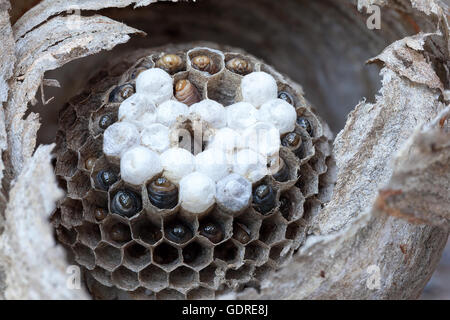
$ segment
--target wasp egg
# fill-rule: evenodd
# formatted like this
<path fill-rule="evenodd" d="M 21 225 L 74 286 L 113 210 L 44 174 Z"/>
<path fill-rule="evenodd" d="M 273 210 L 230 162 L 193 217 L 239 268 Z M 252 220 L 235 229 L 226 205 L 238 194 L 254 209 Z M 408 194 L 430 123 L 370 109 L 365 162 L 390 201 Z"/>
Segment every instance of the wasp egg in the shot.
<path fill-rule="evenodd" d="M 235 173 L 232 173 L 221 180 L 217 182 L 216 189 L 216 198 L 218 205 L 226 210 L 234 213 L 239 212 L 248 207 L 252 196 L 252 187 L 251 182 L 246 179 L 240 175 Z"/>
<path fill-rule="evenodd" d="M 248 102 L 257 108 L 266 102 L 277 98 L 278 91 L 276 81 L 272 76 L 267 73 L 263 72 L 253 72 L 245 76 L 244 76 L 241 82 L 241 90 L 242 98 L 244 102 Z"/>
<path fill-rule="evenodd" d="M 140 196 L 133 192 L 128 190 L 119 190 L 114 196 L 111 202 L 111 212 L 127 217 L 132 217 L 142 209 L 142 202 Z"/>
<path fill-rule="evenodd" d="M 283 100 L 292 105 L 294 105 L 294 101 L 293 96 L 289 93 L 285 91 L 280 91 L 278 94 L 278 99 L 279 99 Z"/>
<path fill-rule="evenodd" d="M 187 116 L 189 112 L 188 106 L 186 104 L 173 100 L 169 100 L 159 105 L 156 111 L 156 121 L 168 127 L 172 126 L 176 122 L 178 117 L 183 116 Z"/>
<path fill-rule="evenodd" d="M 94 216 L 97 221 L 101 221 L 105 219 L 108 214 L 107 210 L 102 208 L 96 208 L 94 212 Z"/>
<path fill-rule="evenodd" d="M 226 67 L 233 72 L 242 75 L 246 75 L 251 72 L 251 68 L 250 64 L 247 60 L 237 57 L 230 60 L 226 63 Z"/>
<path fill-rule="evenodd" d="M 178 201 L 178 189 L 175 184 L 171 183 L 169 180 L 164 177 L 159 177 L 150 183 L 147 188 L 150 202 L 155 206 L 160 209 L 172 209 L 177 205 Z"/>
<path fill-rule="evenodd" d="M 276 195 L 275 192 L 271 186 L 263 184 L 263 185 L 258 186 L 255 190 L 253 196 L 253 203 L 255 210 L 256 210 L 262 214 L 266 214 L 270 212 L 275 206 Z"/>
<path fill-rule="evenodd" d="M 117 175 L 113 172 L 108 170 L 101 170 L 97 173 L 96 178 L 96 183 L 100 188 L 104 190 L 108 190 L 110 186 L 112 186 L 118 179 Z"/>
<path fill-rule="evenodd" d="M 171 74 L 173 74 L 179 71 L 183 68 L 183 61 L 181 57 L 175 54 L 165 54 L 165 55 L 158 59 L 156 62 L 155 66 Z"/>
<path fill-rule="evenodd" d="M 234 157 L 233 166 L 233 172 L 234 172 L 248 179 L 252 183 L 256 182 L 260 180 L 267 175 L 267 163 L 266 158 L 254 151 L 250 149 L 244 149 L 237 152 Z"/>
<path fill-rule="evenodd" d="M 257 122 L 257 110 L 252 104 L 245 102 L 239 102 L 226 107 L 227 126 L 233 129 L 238 130 L 244 130 Z"/>
<path fill-rule="evenodd" d="M 166 226 L 165 234 L 166 232 L 166 237 L 170 240 L 177 243 L 184 243 L 186 242 L 193 237 L 193 235 L 192 231 L 188 227 L 181 223 L 175 222 L 177 223 L 170 224 L 167 228 Z"/>
<path fill-rule="evenodd" d="M 108 114 L 101 116 L 98 123 L 99 127 L 104 130 L 108 128 L 108 127 L 114 123 L 114 120 L 112 115 Z"/>
<path fill-rule="evenodd" d="M 230 167 L 227 162 L 227 158 L 225 154 L 222 150 L 218 149 L 209 149 L 197 154 L 195 157 L 195 171 L 205 174 L 215 181 L 217 181 L 229 174 Z"/>
<path fill-rule="evenodd" d="M 197 172 L 193 172 L 183 178 L 180 182 L 180 197 L 181 207 L 187 211 L 196 214 L 205 212 L 214 204 L 216 191 L 215 184 L 213 180 L 207 176 L 201 173 Z"/>
<path fill-rule="evenodd" d="M 137 93 L 133 95 L 121 103 L 118 112 L 118 117 L 119 121 L 123 121 L 136 123 L 139 126 L 155 122 L 156 116 L 156 108 L 154 103 L 149 96 Z"/>
<path fill-rule="evenodd" d="M 296 121 L 299 126 L 306 130 L 309 135 L 311 136 L 312 134 L 312 127 L 310 121 L 304 117 L 298 117 Z"/>
<path fill-rule="evenodd" d="M 120 242 L 126 242 L 130 240 L 130 233 L 127 226 L 126 226 L 122 224 L 118 223 L 114 225 L 113 225 L 110 230 L 110 237 L 113 241 Z"/>
<path fill-rule="evenodd" d="M 158 105 L 163 102 L 169 100 L 173 97 L 173 79 L 168 73 L 161 69 L 157 68 L 153 68 L 140 73 L 136 80 L 136 92 L 147 95 Z"/>
<path fill-rule="evenodd" d="M 175 183 L 179 183 L 182 178 L 189 174 L 193 172 L 195 168 L 195 159 L 193 155 L 188 151 L 182 148 L 170 148 L 161 154 L 160 158 L 164 171 L 163 175 L 171 181 Z"/>
<path fill-rule="evenodd" d="M 135 93 L 135 89 L 133 85 L 131 84 L 124 84 L 113 89 L 110 94 L 109 97 L 109 102 L 113 102 L 116 103 L 121 102 L 130 97 Z"/>
<path fill-rule="evenodd" d="M 222 128 L 226 126 L 226 111 L 222 104 L 210 99 L 206 99 L 202 101 L 194 104 L 190 108 L 190 114 L 194 114 L 198 116 L 202 120 L 206 122 L 212 126 L 212 127 L 217 129 Z"/>
<path fill-rule="evenodd" d="M 194 57 L 192 60 L 192 66 L 196 69 L 200 71 L 206 72 L 212 75 L 213 74 L 217 72 L 217 69 L 212 59 L 206 55 L 201 55 Z"/>
<path fill-rule="evenodd" d="M 175 88 L 175 96 L 177 100 L 189 106 L 196 103 L 200 101 L 200 94 L 195 86 L 188 80 L 183 79 L 185 80 L 180 80 L 176 83 Z"/>
<path fill-rule="evenodd" d="M 156 175 L 162 172 L 163 169 L 158 154 L 142 146 L 136 146 L 125 152 L 122 157 L 120 162 L 121 178 L 126 182 L 135 185 L 139 185 L 150 179 Z"/>
<path fill-rule="evenodd" d="M 258 122 L 247 129 L 242 133 L 243 138 L 243 142 L 246 147 L 251 149 L 259 153 L 264 156 L 271 156 L 278 153 L 281 144 L 279 131 L 273 124 L 266 122 Z"/>
<path fill-rule="evenodd" d="M 241 223 L 237 222 L 235 222 L 233 226 L 233 238 L 237 240 L 243 244 L 245 244 L 250 241 L 250 235 L 251 233 L 248 227 Z"/>
<path fill-rule="evenodd" d="M 293 106 L 283 100 L 279 99 L 275 99 L 267 102 L 262 105 L 258 112 L 258 119 L 263 122 L 267 122 L 271 123 L 279 130 L 280 134 L 283 134 L 294 130 L 297 116 L 296 112 Z"/>
<path fill-rule="evenodd" d="M 148 126 L 141 132 L 141 144 L 146 147 L 154 151 L 159 153 L 163 152 L 168 149 L 170 144 L 169 133 L 169 129 L 165 126 L 159 123 L 155 123 Z"/>
<path fill-rule="evenodd" d="M 120 157 L 125 151 L 134 146 L 139 144 L 140 137 L 139 132 L 137 128 L 134 124 L 126 122 L 118 122 L 113 124 L 106 129 L 104 133 L 103 142 L 103 152 L 108 156 Z"/>
<path fill-rule="evenodd" d="M 209 221 L 200 226 L 200 234 L 209 239 L 212 243 L 217 243 L 223 240 L 224 237 L 223 232 L 220 226 L 213 222 Z"/>
<path fill-rule="evenodd" d="M 89 157 L 85 162 L 85 168 L 90 171 L 93 168 L 96 161 L 96 158 L 94 157 Z"/>

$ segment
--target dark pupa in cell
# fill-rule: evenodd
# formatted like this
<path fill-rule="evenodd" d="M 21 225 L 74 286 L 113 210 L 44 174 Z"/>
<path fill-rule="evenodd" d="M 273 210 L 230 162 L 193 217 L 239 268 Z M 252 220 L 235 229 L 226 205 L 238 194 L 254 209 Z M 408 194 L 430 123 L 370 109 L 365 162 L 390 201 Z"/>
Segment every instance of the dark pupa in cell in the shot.
<path fill-rule="evenodd" d="M 302 139 L 300 135 L 298 133 L 294 132 L 290 132 L 283 137 L 281 143 L 283 146 L 287 147 L 293 151 L 297 150 L 301 145 L 302 143 Z"/>
<path fill-rule="evenodd" d="M 296 121 L 299 126 L 306 130 L 309 135 L 312 136 L 313 132 L 312 127 L 310 121 L 306 118 L 302 116 L 299 116 Z"/>
<path fill-rule="evenodd" d="M 289 93 L 285 91 L 280 91 L 278 94 L 278 98 L 283 100 L 292 105 L 294 105 L 294 101 L 293 96 Z"/>
<path fill-rule="evenodd" d="M 200 71 L 207 72 L 212 75 L 213 74 L 217 72 L 217 69 L 212 59 L 206 55 L 201 55 L 194 57 L 192 60 L 192 66 L 196 69 Z"/>
<path fill-rule="evenodd" d="M 287 220 L 291 219 L 290 218 L 292 203 L 290 199 L 286 195 L 282 195 L 281 194 L 279 202 L 280 201 L 279 209 L 283 217 Z"/>
<path fill-rule="evenodd" d="M 248 227 L 242 223 L 236 222 L 233 225 L 233 238 L 237 240 L 243 244 L 245 244 L 250 241 L 250 235 L 251 233 Z"/>
<path fill-rule="evenodd" d="M 120 223 L 117 223 L 111 227 L 109 231 L 110 237 L 113 241 L 120 242 L 126 242 L 130 240 L 131 239 L 130 232 L 127 226 L 124 225 Z"/>
<path fill-rule="evenodd" d="M 107 217 L 108 213 L 108 211 L 106 209 L 102 208 L 96 208 L 94 212 L 94 216 L 97 221 L 101 221 L 103 220 Z"/>
<path fill-rule="evenodd" d="M 135 89 L 133 85 L 131 84 L 124 84 L 117 87 L 112 90 L 109 96 L 109 102 L 116 103 L 123 102 L 124 100 L 128 98 L 135 93 Z"/>
<path fill-rule="evenodd" d="M 272 175 L 274 179 L 278 181 L 279 182 L 286 182 L 289 178 L 289 168 L 284 160 L 280 157 L 279 160 L 279 164 L 277 167 L 278 170 Z"/>
<path fill-rule="evenodd" d="M 250 73 L 251 72 L 251 68 L 250 63 L 246 60 L 242 58 L 237 57 L 230 60 L 226 63 L 226 67 L 231 71 L 240 75 L 246 75 Z"/>
<path fill-rule="evenodd" d="M 147 188 L 150 202 L 156 207 L 160 209 L 171 209 L 175 207 L 178 202 L 178 189 L 175 184 L 172 183 L 164 177 L 159 177 L 150 183 Z"/>
<path fill-rule="evenodd" d="M 189 80 L 184 79 L 178 81 L 175 86 L 175 96 L 177 100 L 189 106 L 200 101 L 200 95 L 197 89 Z"/>
<path fill-rule="evenodd" d="M 218 224 L 211 221 L 208 221 L 200 226 L 200 234 L 204 236 L 214 243 L 217 243 L 223 240 L 224 237 L 222 229 Z"/>
<path fill-rule="evenodd" d="M 183 62 L 182 58 L 178 55 L 174 54 L 165 54 L 165 55 L 158 59 L 156 62 L 155 66 L 158 68 L 162 69 L 170 74 L 173 74 L 183 69 Z"/>
<path fill-rule="evenodd" d="M 85 164 L 85 168 L 90 171 L 94 166 L 96 159 L 95 157 L 88 157 L 90 158 L 86 159 Z"/>
<path fill-rule="evenodd" d="M 101 116 L 98 123 L 99 127 L 104 130 L 108 128 L 110 125 L 114 123 L 114 119 L 112 115 L 108 114 L 104 114 L 106 115 Z"/>
<path fill-rule="evenodd" d="M 276 201 L 276 193 L 270 185 L 263 184 L 263 185 L 258 186 L 255 190 L 253 194 L 253 205 L 254 209 L 264 215 L 268 213 L 275 207 Z"/>
<path fill-rule="evenodd" d="M 97 186 L 101 188 L 103 190 L 108 190 L 110 186 L 112 186 L 118 179 L 117 175 L 113 172 L 108 170 L 101 170 L 97 173 L 96 178 Z"/>
<path fill-rule="evenodd" d="M 176 243 L 184 243 L 186 242 L 193 237 L 193 234 L 191 230 L 185 225 L 181 223 L 177 222 L 172 224 L 171 224 L 165 228 L 165 232 L 167 239 L 168 239 Z"/>
<path fill-rule="evenodd" d="M 142 203 L 141 199 L 139 195 L 129 190 L 119 190 L 114 196 L 111 202 L 111 212 L 127 217 L 132 217 L 142 209 Z"/>

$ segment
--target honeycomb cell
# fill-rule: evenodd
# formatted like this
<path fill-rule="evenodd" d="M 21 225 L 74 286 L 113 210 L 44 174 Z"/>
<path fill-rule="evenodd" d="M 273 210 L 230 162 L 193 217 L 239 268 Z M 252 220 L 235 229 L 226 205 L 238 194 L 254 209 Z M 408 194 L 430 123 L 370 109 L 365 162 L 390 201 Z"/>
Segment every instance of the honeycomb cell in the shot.
<path fill-rule="evenodd" d="M 126 224 L 116 218 L 108 218 L 101 226 L 103 238 L 106 241 L 119 247 L 123 245 L 131 240 L 131 234 L 130 227 Z"/>
<path fill-rule="evenodd" d="M 260 229 L 259 236 L 259 240 L 269 245 L 283 239 L 286 229 L 286 225 L 283 218 L 277 215 L 276 215 L 264 220 L 263 221 Z"/>
<path fill-rule="evenodd" d="M 269 264 L 271 263 L 267 263 L 263 265 L 255 268 L 253 276 L 254 276 L 254 278 L 260 281 L 266 280 L 268 276 L 274 269 L 274 267 Z"/>
<path fill-rule="evenodd" d="M 89 136 L 88 124 L 86 120 L 82 118 L 78 118 L 75 122 L 66 133 L 66 139 L 68 148 L 76 152 L 80 149 L 87 140 Z"/>
<path fill-rule="evenodd" d="M 182 266 L 170 272 L 169 277 L 169 284 L 172 286 L 183 289 L 187 289 L 190 288 L 195 285 L 196 282 L 198 282 L 198 273 L 190 268 L 183 266 Z"/>
<path fill-rule="evenodd" d="M 112 186 L 108 192 L 110 212 L 117 216 L 127 219 L 132 219 L 137 217 L 142 211 L 142 198 L 139 190 L 137 190 L 134 188 L 126 185 L 121 181 Z"/>
<path fill-rule="evenodd" d="M 156 299 L 161 300 L 183 300 L 185 299 L 185 295 L 178 291 L 173 289 L 165 289 L 161 291 L 156 293 Z"/>
<path fill-rule="evenodd" d="M 87 141 L 79 151 L 79 155 L 78 162 L 77 166 L 79 170 L 90 172 L 94 166 L 96 160 L 103 155 L 102 148 L 103 141 L 101 137 L 89 137 Z"/>
<path fill-rule="evenodd" d="M 55 169 L 55 174 L 61 176 L 68 177 L 66 178 L 71 178 L 77 171 L 78 156 L 77 153 L 71 150 L 66 150 L 61 156 L 57 158 Z"/>
<path fill-rule="evenodd" d="M 264 264 L 268 259 L 269 247 L 260 241 L 256 240 L 248 244 L 245 248 L 244 260 L 246 260 L 253 261 L 257 266 Z"/>
<path fill-rule="evenodd" d="M 139 287 L 134 291 L 130 292 L 130 297 L 135 300 L 155 300 L 156 298 L 155 293 L 147 288 Z"/>
<path fill-rule="evenodd" d="M 124 248 L 124 265 L 131 270 L 137 272 L 147 266 L 151 261 L 151 255 L 149 250 L 143 246 L 137 243 L 133 242 L 129 244 Z"/>
<path fill-rule="evenodd" d="M 232 224 L 232 217 L 217 210 L 214 210 L 205 216 L 200 219 L 199 224 L 199 234 L 206 238 L 211 242 L 215 244 L 219 243 L 225 239 L 227 239 L 231 236 Z"/>
<path fill-rule="evenodd" d="M 213 258 L 213 250 L 211 246 L 207 241 L 203 241 L 199 239 L 199 240 L 190 243 L 185 247 L 182 250 L 183 261 L 185 264 L 194 268 L 197 270 L 203 268 L 211 262 Z"/>
<path fill-rule="evenodd" d="M 76 242 L 77 235 L 77 231 L 76 233 L 75 229 L 68 229 L 62 226 L 60 226 L 60 227 L 56 229 L 56 234 L 59 241 L 66 245 L 71 246 Z"/>
<path fill-rule="evenodd" d="M 216 282 L 217 274 L 215 273 L 219 270 L 215 263 L 213 263 L 208 266 L 201 270 L 200 269 L 199 276 L 200 282 L 204 283 L 210 287 L 214 287 Z"/>
<path fill-rule="evenodd" d="M 73 250 L 75 254 L 75 258 L 76 262 L 90 270 L 94 269 L 95 265 L 95 257 L 91 249 L 88 247 L 80 243 L 78 243 L 73 246 Z"/>
<path fill-rule="evenodd" d="M 300 220 L 298 220 L 292 222 L 288 224 L 286 231 L 285 238 L 288 239 L 296 241 L 300 241 L 304 236 L 305 231 L 305 227 L 304 223 Z"/>
<path fill-rule="evenodd" d="M 101 234 L 99 226 L 95 224 L 86 222 L 82 225 L 76 228 L 78 235 L 78 240 L 82 243 L 86 245 L 91 248 L 95 248 L 101 240 Z"/>
<path fill-rule="evenodd" d="M 224 54 L 217 50 L 206 48 L 194 48 L 196 49 L 189 50 L 187 54 L 188 60 L 188 66 L 192 67 L 192 72 L 197 73 L 201 73 L 201 76 L 208 77 L 217 73 L 221 71 L 224 67 Z"/>
<path fill-rule="evenodd" d="M 240 84 L 241 79 L 237 76 L 233 74 L 227 73 L 223 73 L 215 78 L 209 80 L 207 84 L 207 92 L 208 98 L 218 102 L 225 106 L 231 105 L 236 102 L 236 91 L 228 89 L 231 87 L 238 88 Z"/>
<path fill-rule="evenodd" d="M 301 218 L 303 215 L 303 205 L 305 200 L 300 190 L 296 187 L 293 187 L 288 190 L 280 194 L 279 203 L 279 210 L 281 214 L 286 221 L 292 221 Z"/>
<path fill-rule="evenodd" d="M 93 113 L 91 117 L 89 126 L 91 134 L 94 136 L 96 136 L 104 132 L 107 127 L 117 121 L 117 114 L 119 106 L 117 105 L 105 105 L 96 112 Z"/>
<path fill-rule="evenodd" d="M 239 262 L 242 258 L 243 250 L 242 245 L 236 241 L 230 240 L 227 241 L 219 245 L 214 248 L 214 258 L 216 258 L 228 263 L 229 264 L 235 264 Z"/>
<path fill-rule="evenodd" d="M 83 217 L 83 210 L 82 201 L 73 199 L 67 198 L 60 204 L 61 218 L 61 224 L 69 228 L 82 225 Z"/>
<path fill-rule="evenodd" d="M 125 267 L 121 266 L 114 271 L 112 273 L 112 279 L 117 287 L 124 290 L 134 290 L 138 288 L 139 284 L 138 275 L 134 271 L 130 270 Z"/>
<path fill-rule="evenodd" d="M 91 185 L 89 176 L 81 171 L 79 171 L 68 181 L 67 188 L 68 192 L 68 196 L 80 199 L 84 197 L 90 189 Z"/>
<path fill-rule="evenodd" d="M 291 242 L 289 241 L 284 241 L 272 246 L 269 253 L 269 258 L 276 262 L 279 266 L 281 266 L 289 259 L 292 254 L 293 249 L 292 251 Z"/>
<path fill-rule="evenodd" d="M 138 240 L 144 243 L 149 245 L 153 245 L 162 239 L 161 225 L 157 225 L 151 222 L 144 217 L 131 222 L 132 234 L 133 239 Z"/>
<path fill-rule="evenodd" d="M 95 190 L 104 191 L 108 191 L 115 183 L 119 181 L 120 174 L 120 170 L 118 166 L 112 164 L 103 156 L 96 160 L 95 164 L 92 169 L 92 173 L 90 175 L 92 182 L 92 186 Z"/>
<path fill-rule="evenodd" d="M 245 244 L 252 240 L 257 239 L 259 229 L 261 225 L 261 221 L 256 213 L 252 210 L 247 210 L 246 212 L 234 220 L 233 227 L 233 238 L 240 242 L 240 243 Z"/>
<path fill-rule="evenodd" d="M 111 278 L 111 272 L 106 270 L 98 266 L 90 272 L 93 278 L 103 285 L 109 287 L 113 286 L 113 282 Z"/>
<path fill-rule="evenodd" d="M 175 265 L 180 262 L 181 258 L 178 249 L 169 244 L 170 243 L 163 242 L 156 247 L 153 252 L 153 261 L 157 264 L 163 266 L 164 266 L 165 270 L 167 270 L 171 268 Z"/>
<path fill-rule="evenodd" d="M 103 242 L 95 249 L 96 261 L 97 265 L 107 270 L 108 271 L 112 271 L 122 264 L 122 257 L 121 250 L 110 245 L 107 243 Z"/>
<path fill-rule="evenodd" d="M 160 291 L 168 286 L 168 276 L 167 272 L 156 266 L 150 265 L 144 269 L 139 272 L 139 279 L 141 283 L 144 287 L 149 289 L 155 291 L 155 292 Z"/>
<path fill-rule="evenodd" d="M 215 295 L 213 290 L 206 288 L 202 287 L 198 287 L 191 290 L 187 293 L 187 299 L 192 300 L 209 300 L 214 299 Z"/>
<path fill-rule="evenodd" d="M 250 280 L 252 272 L 254 268 L 251 264 L 247 264 L 247 263 L 236 269 L 231 269 L 227 270 L 225 277 L 228 280 L 237 280 L 240 282 L 244 282 Z"/>
<path fill-rule="evenodd" d="M 177 215 L 169 217 L 164 220 L 164 237 L 171 242 L 179 244 L 185 243 L 192 239 L 196 231 L 196 222 L 194 218 L 185 218 L 178 214 Z"/>
<path fill-rule="evenodd" d="M 87 194 L 82 200 L 83 208 L 83 220 L 93 223 L 98 223 L 104 220 L 108 214 L 108 200 L 107 195 L 105 192 L 90 190 Z"/>

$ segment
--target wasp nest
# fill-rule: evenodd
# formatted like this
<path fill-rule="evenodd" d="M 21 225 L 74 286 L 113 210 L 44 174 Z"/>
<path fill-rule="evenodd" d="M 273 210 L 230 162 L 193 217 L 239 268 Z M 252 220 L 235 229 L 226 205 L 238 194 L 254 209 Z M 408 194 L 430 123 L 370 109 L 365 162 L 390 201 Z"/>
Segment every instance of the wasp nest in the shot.
<path fill-rule="evenodd" d="M 329 141 L 325 134 L 325 128 L 300 93 L 297 85 L 284 78 L 270 67 L 251 56 L 241 53 L 223 52 L 205 47 L 182 50 L 164 49 L 150 52 L 132 65 L 125 62 L 94 77 L 88 90 L 71 101 L 61 113 L 56 173 L 67 194 L 53 217 L 59 240 L 73 250 L 75 261 L 85 268 L 88 287 L 96 298 L 186 298 L 191 299 L 214 298 L 216 293 L 237 290 L 250 286 L 257 288 L 261 280 L 270 272 L 283 266 L 303 243 L 313 218 L 326 198 L 324 190 L 332 186 L 327 166 L 331 163 Z"/>

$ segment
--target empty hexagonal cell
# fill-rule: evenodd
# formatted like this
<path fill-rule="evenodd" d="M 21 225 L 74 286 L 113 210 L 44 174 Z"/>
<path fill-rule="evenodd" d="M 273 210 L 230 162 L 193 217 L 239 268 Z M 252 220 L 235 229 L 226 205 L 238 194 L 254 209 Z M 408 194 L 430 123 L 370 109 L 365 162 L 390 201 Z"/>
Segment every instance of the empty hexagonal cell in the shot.
<path fill-rule="evenodd" d="M 61 204 L 60 208 L 61 214 L 61 224 L 69 228 L 73 226 L 78 226 L 82 224 L 83 209 L 82 202 L 74 199 L 66 198 Z"/>
<path fill-rule="evenodd" d="M 243 248 L 241 244 L 240 245 L 237 241 L 229 240 L 219 245 L 214 248 L 214 258 L 216 258 L 226 262 L 230 264 L 232 264 L 236 263 L 242 259 L 243 252 Z"/>
<path fill-rule="evenodd" d="M 104 285 L 97 281 L 88 273 L 86 273 L 86 283 L 88 290 L 90 294 L 94 300 L 113 300 L 118 298 L 117 295 L 117 290 Z"/>
<path fill-rule="evenodd" d="M 100 191 L 90 190 L 82 201 L 83 205 L 83 216 L 84 220 L 94 223 L 102 222 L 108 215 L 108 202 L 107 193 Z"/>
<path fill-rule="evenodd" d="M 119 220 L 115 218 L 109 217 L 101 226 L 102 230 L 103 238 L 107 241 L 118 246 L 122 246 L 123 245 L 131 240 L 131 234 L 130 227 L 126 224 Z"/>
<path fill-rule="evenodd" d="M 164 265 L 165 269 L 172 267 L 178 263 L 181 259 L 178 249 L 169 244 L 170 243 L 163 242 L 156 247 L 153 252 L 153 261 L 158 264 L 160 265 Z"/>
<path fill-rule="evenodd" d="M 335 160 L 331 157 L 326 158 L 326 164 L 328 169 L 327 172 L 319 176 L 319 193 L 317 197 L 321 202 L 326 203 L 330 201 L 333 193 L 334 185 L 336 178 L 336 165 Z"/>
<path fill-rule="evenodd" d="M 210 244 L 206 243 L 206 241 L 198 240 L 189 244 L 182 249 L 183 262 L 188 265 L 196 269 L 201 268 L 207 265 L 212 261 L 213 257 L 213 250 Z"/>
<path fill-rule="evenodd" d="M 270 273 L 271 273 L 275 270 L 273 266 L 271 264 L 267 263 L 261 266 L 257 267 L 256 267 L 253 274 L 255 279 L 261 281 L 266 280 Z"/>
<path fill-rule="evenodd" d="M 60 176 L 56 176 L 57 183 L 58 187 L 62 189 L 66 194 L 67 192 L 67 182 L 64 178 Z"/>
<path fill-rule="evenodd" d="M 142 269 L 151 262 L 151 255 L 149 250 L 143 246 L 137 243 L 133 242 L 129 244 L 124 248 L 124 265 L 130 269 L 134 271 L 138 271 Z"/>
<path fill-rule="evenodd" d="M 305 201 L 305 202 L 303 206 L 304 208 L 304 219 L 308 220 L 316 218 L 319 214 L 322 207 L 322 203 L 316 199 L 314 198 L 310 198 Z"/>
<path fill-rule="evenodd" d="M 165 271 L 158 267 L 153 265 L 151 265 L 139 272 L 139 280 L 143 286 L 154 291 L 160 291 L 168 286 L 168 275 Z"/>
<path fill-rule="evenodd" d="M 122 266 L 112 272 L 112 279 L 115 285 L 121 289 L 126 290 L 132 290 L 136 289 L 139 285 L 138 275 L 137 273 Z"/>
<path fill-rule="evenodd" d="M 98 225 L 87 222 L 86 222 L 81 226 L 77 227 L 76 229 L 78 233 L 78 239 L 84 244 L 94 249 L 101 240 L 101 234 L 100 229 Z"/>
<path fill-rule="evenodd" d="M 55 174 L 66 177 L 71 177 L 76 173 L 77 169 L 78 156 L 77 153 L 71 150 L 67 150 L 66 152 L 57 158 L 55 170 Z"/>
<path fill-rule="evenodd" d="M 78 151 L 83 145 L 87 140 L 89 136 L 88 123 L 87 119 L 82 118 L 78 118 L 68 131 L 66 137 L 67 145 L 71 150 Z"/>
<path fill-rule="evenodd" d="M 216 272 L 218 268 L 216 264 L 215 263 L 211 263 L 210 265 L 201 270 L 200 269 L 199 276 L 200 282 L 201 282 L 211 287 L 214 287 L 215 283 L 216 275 L 217 277 Z"/>
<path fill-rule="evenodd" d="M 169 283 L 170 285 L 175 287 L 184 289 L 192 287 L 198 280 L 197 272 L 193 270 L 190 268 L 183 266 L 182 266 L 170 272 L 169 277 Z"/>
<path fill-rule="evenodd" d="M 66 245 L 68 245 L 70 246 L 74 244 L 76 240 L 77 236 L 75 229 L 68 229 L 62 226 L 59 226 L 56 230 L 56 234 L 59 241 Z"/>
<path fill-rule="evenodd" d="M 280 266 L 282 265 L 289 260 L 292 255 L 292 249 L 290 241 L 284 241 L 282 242 L 277 244 L 271 247 L 269 254 L 270 259 L 274 261 Z"/>
<path fill-rule="evenodd" d="M 132 234 L 133 239 L 138 240 L 150 245 L 154 245 L 157 242 L 162 238 L 161 226 L 150 222 L 145 216 L 131 222 Z"/>
<path fill-rule="evenodd" d="M 214 299 L 215 295 L 213 290 L 206 288 L 202 287 L 198 287 L 191 290 L 187 293 L 187 299 L 190 300 L 209 300 Z"/>
<path fill-rule="evenodd" d="M 94 254 L 90 248 L 80 243 L 77 243 L 73 248 L 73 250 L 75 254 L 75 260 L 81 265 L 85 267 L 90 270 L 94 268 L 95 266 L 95 258 Z"/>
<path fill-rule="evenodd" d="M 81 171 L 79 171 L 67 182 L 68 195 L 77 198 L 81 198 L 85 196 L 87 192 L 91 189 L 91 185 L 89 176 Z"/>
<path fill-rule="evenodd" d="M 251 265 L 249 264 L 245 264 L 243 265 L 237 269 L 231 269 L 227 270 L 225 277 L 227 280 L 231 280 L 248 281 L 250 278 L 254 269 L 255 268 Z"/>
<path fill-rule="evenodd" d="M 165 289 L 161 291 L 156 293 L 156 299 L 161 300 L 183 300 L 185 299 L 185 295 L 176 290 L 172 289 Z"/>
<path fill-rule="evenodd" d="M 298 220 L 292 222 L 288 224 L 285 235 L 286 239 L 294 240 L 294 241 L 298 242 L 304 237 L 305 231 L 305 224 L 302 220 Z"/>
<path fill-rule="evenodd" d="M 278 215 L 276 215 L 264 220 L 263 220 L 260 228 L 259 235 L 259 240 L 269 245 L 283 239 L 285 234 L 286 226 L 284 219 Z"/>
<path fill-rule="evenodd" d="M 95 279 L 103 285 L 106 286 L 111 287 L 113 284 L 111 277 L 111 272 L 106 270 L 102 268 L 97 266 L 97 267 L 90 272 L 90 273 L 94 279 Z"/>
<path fill-rule="evenodd" d="M 96 160 L 101 157 L 102 153 L 103 146 L 103 142 L 101 137 L 94 138 L 90 136 L 87 141 L 79 151 L 78 168 L 82 170 L 91 171 L 94 166 Z"/>
<path fill-rule="evenodd" d="M 300 177 L 296 185 L 297 186 L 299 187 L 301 191 L 305 198 L 307 198 L 318 193 L 318 176 L 316 172 L 311 168 L 309 164 L 306 164 L 300 167 Z"/>
<path fill-rule="evenodd" d="M 102 242 L 95 250 L 96 260 L 97 265 L 109 271 L 113 271 L 116 268 L 121 264 L 122 258 L 121 250 L 110 245 L 106 243 Z"/>
<path fill-rule="evenodd" d="M 193 238 L 197 228 L 197 223 L 194 217 L 185 217 L 177 213 L 176 215 L 168 217 L 164 219 L 164 237 L 168 240 L 175 243 L 180 244 L 186 243 L 188 241 Z"/>
<path fill-rule="evenodd" d="M 254 261 L 257 265 L 261 265 L 267 261 L 268 257 L 269 248 L 265 244 L 260 241 L 256 240 L 246 245 L 244 259 Z"/>
<path fill-rule="evenodd" d="M 291 221 L 299 218 L 303 216 L 303 206 L 305 199 L 300 191 L 297 187 L 293 187 L 288 190 L 280 194 L 279 203 L 279 210 L 286 221 Z"/>

